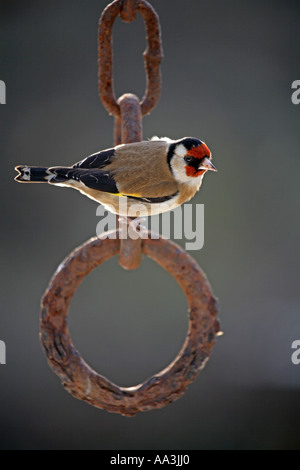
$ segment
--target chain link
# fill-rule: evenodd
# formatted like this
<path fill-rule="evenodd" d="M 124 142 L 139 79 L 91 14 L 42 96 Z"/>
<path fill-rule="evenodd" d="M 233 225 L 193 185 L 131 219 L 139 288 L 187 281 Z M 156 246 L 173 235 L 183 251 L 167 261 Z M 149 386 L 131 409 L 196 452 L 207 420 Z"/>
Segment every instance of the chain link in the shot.
<path fill-rule="evenodd" d="M 105 8 L 100 18 L 98 34 L 98 81 L 99 95 L 106 110 L 116 118 L 120 117 L 121 111 L 114 93 L 113 67 L 112 32 L 114 22 L 119 14 L 124 21 L 133 21 L 136 17 L 137 11 L 139 11 L 144 19 L 146 27 L 147 43 L 147 47 L 144 53 L 144 58 L 146 73 L 146 90 L 143 99 L 140 101 L 142 116 L 149 114 L 154 108 L 159 100 L 161 92 L 161 79 L 160 64 L 163 56 L 159 18 L 152 6 L 146 0 L 128 0 L 124 2 L 123 0 L 116 0 Z"/>

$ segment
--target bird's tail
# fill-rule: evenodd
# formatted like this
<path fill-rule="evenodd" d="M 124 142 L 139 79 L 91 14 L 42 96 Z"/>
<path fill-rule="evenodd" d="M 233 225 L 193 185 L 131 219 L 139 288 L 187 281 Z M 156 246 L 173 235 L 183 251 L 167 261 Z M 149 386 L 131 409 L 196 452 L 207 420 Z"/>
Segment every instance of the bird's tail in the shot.
<path fill-rule="evenodd" d="M 34 182 L 47 182 L 49 181 L 49 177 L 51 174 L 48 169 L 49 168 L 43 167 L 22 166 L 18 166 L 14 169 L 18 171 L 18 175 L 15 178 L 16 181 L 21 182 L 27 183 Z"/>

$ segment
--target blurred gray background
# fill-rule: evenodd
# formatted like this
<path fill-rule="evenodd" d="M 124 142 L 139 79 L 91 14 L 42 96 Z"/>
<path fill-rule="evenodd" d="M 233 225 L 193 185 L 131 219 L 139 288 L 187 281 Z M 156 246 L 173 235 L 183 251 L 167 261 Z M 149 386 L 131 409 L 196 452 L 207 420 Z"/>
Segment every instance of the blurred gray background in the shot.
<path fill-rule="evenodd" d="M 300 338 L 299 303 L 299 192 L 300 106 L 291 104 L 292 82 L 300 77 L 300 6 L 298 1 L 151 0 L 161 19 L 165 58 L 162 65 L 163 93 L 157 108 L 144 121 L 144 138 L 156 135 L 172 137 L 194 136 L 205 140 L 212 150 L 219 173 L 206 175 L 202 189 L 192 202 L 205 204 L 205 244 L 203 250 L 190 252 L 205 271 L 221 306 L 220 318 L 224 336 L 218 340 L 206 367 L 182 398 L 166 408 L 127 418 L 93 408 L 67 394 L 49 367 L 39 342 L 39 320 L 40 300 L 54 271 L 65 256 L 95 233 L 97 204 L 75 191 L 39 185 L 21 185 L 13 182 L 15 164 L 69 165 L 98 150 L 113 146 L 113 122 L 99 102 L 97 87 L 97 25 L 100 14 L 107 2 L 103 0 L 53 0 L 49 2 L 38 0 L 2 0 L 0 4 L 1 52 L 0 78 L 7 85 L 7 104 L 1 107 L 1 299 L 0 338 L 7 346 L 7 365 L 0 366 L 0 448 L 5 449 L 293 449 L 300 447 L 300 367 L 292 364 L 292 342 Z M 70 330 L 74 343 L 86 361 L 100 373 L 122 386 L 135 385 L 165 367 L 177 354 L 185 338 L 188 323 L 185 297 L 173 279 L 147 258 L 137 272 L 124 272 L 113 258 L 89 276 L 77 291 L 70 309 Z M 126 24 L 117 19 L 114 36 L 116 95 L 131 91 L 142 97 L 145 85 L 142 52 L 145 48 L 144 26 L 140 16 L 135 23 Z"/>

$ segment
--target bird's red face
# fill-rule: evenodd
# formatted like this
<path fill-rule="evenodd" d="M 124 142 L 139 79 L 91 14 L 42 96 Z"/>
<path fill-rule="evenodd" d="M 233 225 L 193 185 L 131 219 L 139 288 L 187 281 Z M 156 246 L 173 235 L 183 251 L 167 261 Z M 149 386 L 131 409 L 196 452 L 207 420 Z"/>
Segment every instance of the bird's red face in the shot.
<path fill-rule="evenodd" d="M 198 177 L 202 175 L 207 171 L 211 170 L 216 172 L 216 169 L 210 161 L 211 157 L 211 153 L 209 149 L 206 144 L 202 142 L 201 145 L 195 146 L 188 150 L 184 159 L 186 163 L 187 163 L 185 167 L 186 175 L 190 177 Z"/>

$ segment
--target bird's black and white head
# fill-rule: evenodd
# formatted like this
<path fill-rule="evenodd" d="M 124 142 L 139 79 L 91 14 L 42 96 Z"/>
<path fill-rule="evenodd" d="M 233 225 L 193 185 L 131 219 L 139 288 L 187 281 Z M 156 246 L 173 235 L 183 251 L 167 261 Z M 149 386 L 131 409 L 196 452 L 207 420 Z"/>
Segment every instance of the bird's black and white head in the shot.
<path fill-rule="evenodd" d="M 186 183 L 199 184 L 207 171 L 217 171 L 213 164 L 211 162 L 212 156 L 210 151 L 206 144 L 197 138 L 186 137 L 171 143 L 168 152 L 168 163 L 175 178 L 179 183 Z"/>

